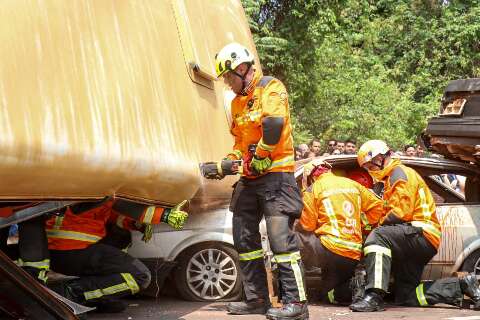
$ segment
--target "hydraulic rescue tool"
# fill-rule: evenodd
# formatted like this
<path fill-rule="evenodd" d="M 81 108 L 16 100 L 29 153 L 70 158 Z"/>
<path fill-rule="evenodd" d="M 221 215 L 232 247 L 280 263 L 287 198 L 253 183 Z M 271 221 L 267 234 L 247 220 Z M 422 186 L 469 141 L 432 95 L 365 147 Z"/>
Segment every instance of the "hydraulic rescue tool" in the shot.
<path fill-rule="evenodd" d="M 251 144 L 248 148 L 248 154 L 244 156 L 242 160 L 238 160 L 224 159 L 220 162 L 210 162 L 200 163 L 200 169 L 202 176 L 208 179 L 221 179 L 228 175 L 234 175 L 243 173 L 248 176 L 254 176 L 259 174 L 256 171 L 252 170 L 250 165 L 254 155 L 256 148 L 256 144 Z"/>

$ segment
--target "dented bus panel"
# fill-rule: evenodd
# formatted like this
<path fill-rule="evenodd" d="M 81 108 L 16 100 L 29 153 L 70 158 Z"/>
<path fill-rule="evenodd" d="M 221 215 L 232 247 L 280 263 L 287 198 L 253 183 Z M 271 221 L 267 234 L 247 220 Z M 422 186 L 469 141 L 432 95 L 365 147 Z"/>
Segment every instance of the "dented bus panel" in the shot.
<path fill-rule="evenodd" d="M 227 92 L 222 82 L 215 80 L 214 55 L 227 43 L 234 41 L 241 43 L 256 53 L 243 9 L 239 0 L 171 0 L 147 1 L 111 0 L 47 1 L 6 1 L 0 7 L 0 38 L 1 42 L 0 79 L 0 177 L 0 200 L 95 199 L 113 195 L 151 203 L 172 204 L 193 196 L 202 184 L 197 163 L 223 157 L 232 145 L 226 113 Z"/>

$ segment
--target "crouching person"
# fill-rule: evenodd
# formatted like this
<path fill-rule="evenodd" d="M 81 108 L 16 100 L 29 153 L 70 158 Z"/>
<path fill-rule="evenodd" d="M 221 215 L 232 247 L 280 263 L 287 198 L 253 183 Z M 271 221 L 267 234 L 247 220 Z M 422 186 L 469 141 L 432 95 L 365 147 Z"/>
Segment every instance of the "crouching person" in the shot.
<path fill-rule="evenodd" d="M 383 214 L 383 206 L 382 201 L 366 188 L 351 179 L 337 176 L 330 172 L 330 167 L 327 163 L 320 160 L 315 160 L 305 166 L 310 172 L 307 180 L 314 181 L 304 192 L 304 207 L 300 221 L 300 226 L 311 235 L 307 240 L 302 241 L 308 248 L 310 258 L 314 265 L 321 268 L 322 283 L 323 289 L 320 297 L 331 302 L 350 302 L 352 296 L 350 286 L 350 280 L 354 275 L 356 267 L 362 255 L 362 240 L 361 213 L 364 213 L 370 224 L 376 224 Z M 305 232 L 300 232 L 300 237 L 308 237 Z"/>
<path fill-rule="evenodd" d="M 464 295 L 468 296 L 474 304 L 476 309 L 480 309 L 480 288 L 475 275 L 471 274 L 460 278 L 448 278 L 425 282 L 420 282 L 425 265 L 436 255 L 440 243 L 441 233 L 441 228 L 436 215 L 434 200 L 426 183 L 416 171 L 402 164 L 399 159 L 392 158 L 392 150 L 381 140 L 369 140 L 361 147 L 358 154 L 358 162 L 360 166 L 367 170 L 375 180 L 384 184 L 383 198 L 385 205 L 385 213 L 380 222 L 380 226 L 370 233 L 365 242 L 364 249 L 367 277 L 366 294 L 364 298 L 350 305 L 350 309 L 359 312 L 379 311 L 384 309 L 383 297 L 388 290 L 391 273 L 393 272 L 395 283 L 394 294 L 396 303 L 411 306 L 426 306 L 442 303 L 454 305 L 460 305 Z"/>
<path fill-rule="evenodd" d="M 178 229 L 182 227 L 188 215 L 183 210 L 184 202 L 172 209 L 134 204 L 120 200 L 114 201 L 106 201 L 82 203 L 68 207 L 63 214 L 49 219 L 46 223 L 46 230 L 50 255 L 50 265 L 52 270 L 67 275 L 80 277 L 53 288 L 67 298 L 78 303 L 97 308 L 97 312 L 122 312 L 127 306 L 118 298 L 135 294 L 141 290 L 147 288 L 151 280 L 151 274 L 147 267 L 139 260 L 131 256 L 114 246 L 101 242 L 106 235 L 106 226 L 113 218 L 118 220 L 119 214 L 125 213 L 142 224 L 150 225 L 165 222 Z M 152 230 L 144 227 L 144 230 Z"/>

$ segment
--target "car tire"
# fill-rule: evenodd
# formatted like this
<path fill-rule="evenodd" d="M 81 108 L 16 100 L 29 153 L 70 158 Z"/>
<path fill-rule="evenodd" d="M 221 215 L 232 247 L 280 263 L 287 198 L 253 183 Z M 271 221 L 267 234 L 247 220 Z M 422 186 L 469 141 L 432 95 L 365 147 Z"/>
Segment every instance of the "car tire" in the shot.
<path fill-rule="evenodd" d="M 480 250 L 476 250 L 467 257 L 463 263 L 460 269 L 460 271 L 472 273 L 473 271 L 477 276 L 480 275 Z"/>
<path fill-rule="evenodd" d="M 177 268 L 175 272 L 176 286 L 178 292 L 183 299 L 191 301 L 229 301 L 240 300 L 242 296 L 242 285 L 241 281 L 238 254 L 232 247 L 222 243 L 214 242 L 207 242 L 191 247 L 184 251 L 177 260 L 178 264 Z"/>

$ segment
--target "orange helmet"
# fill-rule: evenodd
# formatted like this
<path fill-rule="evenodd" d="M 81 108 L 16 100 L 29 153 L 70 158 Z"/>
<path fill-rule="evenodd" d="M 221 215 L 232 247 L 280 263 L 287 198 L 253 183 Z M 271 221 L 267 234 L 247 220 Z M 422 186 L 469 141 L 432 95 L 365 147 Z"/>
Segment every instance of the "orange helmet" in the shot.
<path fill-rule="evenodd" d="M 367 171 L 363 169 L 357 169 L 351 171 L 347 174 L 347 178 L 351 179 L 357 182 L 365 187 L 369 189 L 373 189 L 373 179 Z"/>

